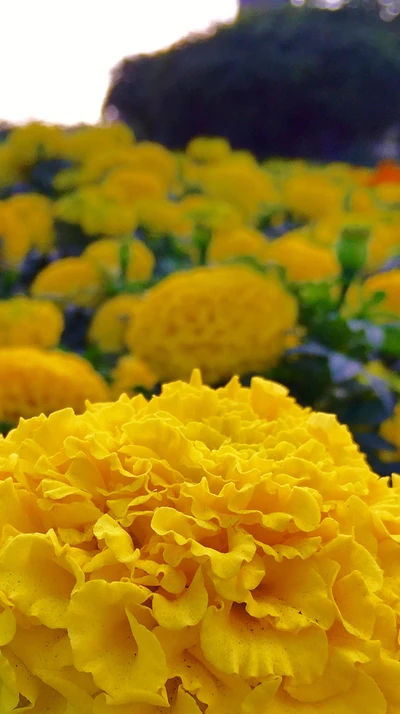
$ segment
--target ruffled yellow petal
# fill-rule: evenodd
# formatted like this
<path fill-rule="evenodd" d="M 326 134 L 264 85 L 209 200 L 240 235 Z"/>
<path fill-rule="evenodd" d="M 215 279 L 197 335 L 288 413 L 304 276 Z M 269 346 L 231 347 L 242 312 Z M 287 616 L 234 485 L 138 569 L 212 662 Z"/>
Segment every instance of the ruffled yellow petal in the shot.
<path fill-rule="evenodd" d="M 75 561 L 66 548 L 60 548 L 48 535 L 34 534 L 19 534 L 5 544 L 0 552 L 0 588 L 17 608 L 26 615 L 35 618 L 49 628 L 61 628 L 66 626 L 66 615 L 71 595 L 75 587 L 83 584 L 83 574 Z"/>
<path fill-rule="evenodd" d="M 153 597 L 153 614 L 159 625 L 171 630 L 180 630 L 186 627 L 197 625 L 203 618 L 207 608 L 208 602 L 208 594 L 204 584 L 204 580 L 201 568 L 199 568 L 196 573 L 190 585 L 184 592 L 184 593 L 174 600 L 168 599 L 164 596 L 156 593 Z"/>
<path fill-rule="evenodd" d="M 162 705 L 165 701 L 163 690 L 168 674 L 164 654 L 155 636 L 151 631 L 152 616 L 150 611 L 142 605 L 149 595 L 147 590 L 131 583 L 123 582 L 108 583 L 98 580 L 86 583 L 72 598 L 68 614 L 68 632 L 71 642 L 75 665 L 79 671 L 91 673 L 95 682 L 110 698 L 110 703 L 121 704 L 139 702 L 146 704 Z"/>
<path fill-rule="evenodd" d="M 326 634 L 317 627 L 310 627 L 299 632 L 280 631 L 273 628 L 267 619 L 261 620 L 250 617 L 240 605 L 230 607 L 226 605 L 219 608 L 210 607 L 201 624 L 201 647 L 205 657 L 214 667 L 227 674 L 237 674 L 245 678 L 259 678 L 271 675 L 290 676 L 301 682 L 311 681 L 323 672 L 328 658 L 328 642 Z"/>

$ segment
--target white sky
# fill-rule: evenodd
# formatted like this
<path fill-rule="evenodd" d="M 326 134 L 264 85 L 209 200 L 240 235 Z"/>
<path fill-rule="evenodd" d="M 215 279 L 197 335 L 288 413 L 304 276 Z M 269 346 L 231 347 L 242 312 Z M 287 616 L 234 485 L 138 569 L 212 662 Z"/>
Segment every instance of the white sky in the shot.
<path fill-rule="evenodd" d="M 153 51 L 165 47 L 192 32 L 207 29 L 213 22 L 231 20 L 237 12 L 239 0 L 0 0 L 2 31 L 0 45 L 0 119 L 16 123 L 34 119 L 68 124 L 97 121 L 109 81 L 109 72 L 124 56 Z"/>

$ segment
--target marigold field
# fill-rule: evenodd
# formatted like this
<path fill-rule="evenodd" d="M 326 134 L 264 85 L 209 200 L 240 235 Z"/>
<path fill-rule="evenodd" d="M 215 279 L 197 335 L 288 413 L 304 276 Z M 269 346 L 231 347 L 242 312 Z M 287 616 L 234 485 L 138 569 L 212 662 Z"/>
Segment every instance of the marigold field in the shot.
<path fill-rule="evenodd" d="M 198 137 L 180 154 L 149 142 L 137 142 L 128 127 L 118 124 L 70 129 L 33 123 L 10 131 L 0 145 L 0 426 L 0 711 L 63 714 L 398 714 L 400 710 L 400 305 L 400 166 L 386 161 L 373 168 L 272 159 L 261 164 L 245 151 L 234 151 L 223 138 Z"/>

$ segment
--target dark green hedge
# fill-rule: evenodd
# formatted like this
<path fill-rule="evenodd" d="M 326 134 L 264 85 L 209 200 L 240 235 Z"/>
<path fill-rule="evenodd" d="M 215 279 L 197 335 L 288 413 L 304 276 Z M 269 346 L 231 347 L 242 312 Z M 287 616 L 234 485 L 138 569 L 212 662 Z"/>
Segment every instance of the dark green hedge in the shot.
<path fill-rule="evenodd" d="M 195 135 L 225 135 L 234 147 L 250 149 L 260 158 L 273 155 L 329 160 L 340 158 L 361 161 L 371 158 L 374 143 L 388 127 L 400 120 L 400 38 L 398 22 L 382 23 L 375 12 L 347 7 L 337 12 L 287 7 L 265 13 L 245 14 L 236 24 L 219 28 L 212 37 L 192 39 L 156 55 L 125 59 L 115 71 L 104 105 L 116 107 L 121 118 L 135 128 L 139 137 L 158 141 L 174 149 L 181 149 Z"/>

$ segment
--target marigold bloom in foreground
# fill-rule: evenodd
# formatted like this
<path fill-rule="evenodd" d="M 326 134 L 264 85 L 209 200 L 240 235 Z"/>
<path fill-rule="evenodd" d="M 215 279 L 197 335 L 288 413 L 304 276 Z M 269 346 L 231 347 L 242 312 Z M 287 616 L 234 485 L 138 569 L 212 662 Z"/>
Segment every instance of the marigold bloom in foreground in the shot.
<path fill-rule="evenodd" d="M 64 326 L 63 314 L 59 308 L 50 301 L 30 299 L 24 296 L 20 296 L 0 301 L 0 347 L 11 346 L 28 346 L 50 348 L 58 345 Z"/>
<path fill-rule="evenodd" d="M 126 333 L 137 310 L 140 299 L 137 295 L 121 293 L 104 302 L 95 313 L 89 328 L 88 337 L 90 342 L 94 343 L 103 353 L 118 353 L 123 351 L 126 346 Z"/>
<path fill-rule="evenodd" d="M 394 477 L 392 490 L 370 470 L 345 427 L 339 426 L 335 417 L 300 408 L 281 386 L 255 377 L 247 390 L 235 379 L 218 391 L 203 386 L 197 373 L 189 384 L 175 383 L 164 386 L 162 394 L 148 402 L 141 396 L 89 407 L 83 415 L 76 417 L 70 409 L 25 421 L 0 442 L 0 493 L 2 536 L 0 548 L 1 641 L 4 711 L 32 710 L 77 714 L 308 714 L 396 714 L 400 706 L 398 643 L 400 585 L 399 564 L 400 478 Z"/>
<path fill-rule="evenodd" d="M 20 417 L 27 418 L 41 414 L 49 414 L 57 410 L 70 407 L 77 413 L 84 411 L 86 399 L 94 402 L 107 401 L 110 396 L 107 385 L 100 376 L 84 358 L 72 353 L 46 351 L 34 348 L 12 347 L 0 349 L 0 421 L 12 424 L 17 423 Z"/>
<path fill-rule="evenodd" d="M 152 368 L 162 381 L 189 377 L 193 368 L 201 368 L 208 383 L 216 383 L 229 378 L 236 373 L 262 372 L 277 362 L 285 348 L 288 332 L 294 328 L 297 318 L 297 305 L 295 299 L 287 292 L 274 271 L 265 276 L 247 267 L 235 266 L 203 267 L 171 275 L 149 290 L 142 300 L 126 338 L 129 347 Z"/>
<path fill-rule="evenodd" d="M 101 298 L 102 288 L 102 281 L 100 271 L 89 261 L 82 258 L 69 257 L 61 259 L 46 266 L 35 278 L 31 286 L 31 296 L 39 298 L 49 299 L 61 304 L 70 303 L 84 307 L 95 307 Z"/>

